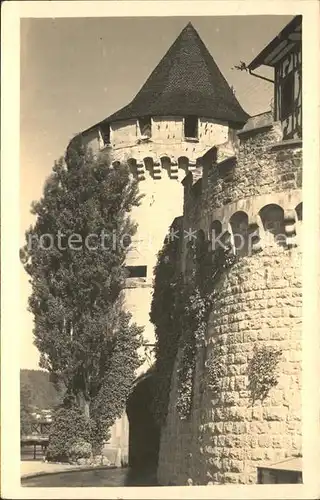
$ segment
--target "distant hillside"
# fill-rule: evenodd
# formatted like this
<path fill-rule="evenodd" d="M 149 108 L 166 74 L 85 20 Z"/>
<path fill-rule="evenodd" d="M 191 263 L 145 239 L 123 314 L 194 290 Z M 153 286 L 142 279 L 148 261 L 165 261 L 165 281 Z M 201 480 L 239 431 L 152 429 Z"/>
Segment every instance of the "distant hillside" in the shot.
<path fill-rule="evenodd" d="M 55 407 L 56 405 L 60 403 L 62 396 L 62 391 L 57 391 L 49 379 L 49 373 L 41 370 L 36 370 L 22 369 L 20 372 L 20 382 L 21 386 L 27 386 L 30 392 L 30 406 L 34 406 L 41 410 Z"/>

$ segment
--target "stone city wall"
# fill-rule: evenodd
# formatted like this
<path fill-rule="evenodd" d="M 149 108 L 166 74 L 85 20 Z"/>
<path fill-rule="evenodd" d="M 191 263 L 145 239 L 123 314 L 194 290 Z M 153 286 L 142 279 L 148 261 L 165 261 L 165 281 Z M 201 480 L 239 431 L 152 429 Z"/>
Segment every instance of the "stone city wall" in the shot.
<path fill-rule="evenodd" d="M 257 466 L 272 463 L 301 453 L 301 416 L 300 412 L 302 300 L 300 231 L 302 216 L 302 199 L 301 188 L 302 178 L 301 143 L 282 143 L 278 123 L 268 127 L 239 134 L 240 141 L 236 158 L 211 167 L 204 165 L 202 178 L 192 185 L 192 181 L 185 183 L 184 228 L 202 229 L 208 238 L 212 224 L 219 223 L 221 231 L 231 233 L 238 230 L 248 237 L 251 229 L 257 232 L 253 247 L 238 252 L 239 258 L 230 269 L 226 270 L 218 282 L 205 336 L 204 346 L 198 350 L 194 380 L 191 416 L 186 420 L 181 420 L 176 405 L 178 394 L 177 370 L 181 353 L 177 355 L 176 366 L 172 379 L 168 418 L 162 430 L 158 472 L 159 484 L 185 485 L 191 479 L 193 484 L 252 483 L 257 482 Z M 252 402 L 249 387 L 249 365 L 256 349 L 265 346 L 282 350 L 277 370 L 277 385 L 271 389 L 266 398 Z M 214 393 L 210 387 L 206 362 L 214 352 L 218 341 L 221 345 L 219 362 L 223 368 L 219 393 Z M 283 233 L 282 238 L 274 239 Z"/>

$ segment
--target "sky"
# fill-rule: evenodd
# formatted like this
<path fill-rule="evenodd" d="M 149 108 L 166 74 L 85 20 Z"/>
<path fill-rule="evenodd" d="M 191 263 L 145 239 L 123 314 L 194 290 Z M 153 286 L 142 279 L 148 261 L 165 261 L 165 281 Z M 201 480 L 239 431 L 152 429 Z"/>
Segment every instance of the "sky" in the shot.
<path fill-rule="evenodd" d="M 236 96 L 243 108 L 251 115 L 263 112 L 269 108 L 273 93 L 272 84 L 231 68 L 242 60 L 248 63 L 271 41 L 292 18 L 292 16 L 263 16 L 124 18 L 93 18 L 21 19 L 20 132 L 20 209 L 21 213 L 20 244 L 24 245 L 24 233 L 34 221 L 30 211 L 31 201 L 40 199 L 45 179 L 50 173 L 55 160 L 62 156 L 69 141 L 74 135 L 100 121 L 130 102 L 187 23 L 191 21 L 228 82 L 235 90 Z M 33 317 L 27 310 L 27 301 L 31 291 L 27 276 L 21 265 L 21 290 L 20 311 L 23 328 L 21 335 L 21 368 L 37 369 L 39 356 L 32 339 Z M 270 78 L 270 72 L 261 68 L 259 73 Z"/>

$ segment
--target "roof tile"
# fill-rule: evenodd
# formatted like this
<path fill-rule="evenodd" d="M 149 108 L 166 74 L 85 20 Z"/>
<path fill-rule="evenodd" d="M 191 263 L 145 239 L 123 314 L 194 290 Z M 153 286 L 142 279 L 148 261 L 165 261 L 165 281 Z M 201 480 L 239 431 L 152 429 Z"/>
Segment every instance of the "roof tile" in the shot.
<path fill-rule="evenodd" d="M 183 30 L 164 56 L 131 103 L 108 117 L 104 122 L 111 122 L 147 116 L 178 116 L 193 115 L 214 118 L 218 120 L 244 124 L 249 117 L 240 105 L 224 77 L 194 27 L 189 23 Z"/>

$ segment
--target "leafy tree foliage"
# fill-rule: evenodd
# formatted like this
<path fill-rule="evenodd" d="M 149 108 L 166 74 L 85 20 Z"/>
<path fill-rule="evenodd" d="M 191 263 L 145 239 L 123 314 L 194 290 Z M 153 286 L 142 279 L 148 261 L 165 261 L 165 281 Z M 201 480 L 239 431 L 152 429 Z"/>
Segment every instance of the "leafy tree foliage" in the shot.
<path fill-rule="evenodd" d="M 80 412 L 78 408 L 71 408 L 67 407 L 57 409 L 54 414 L 53 423 L 50 430 L 49 439 L 49 444 L 46 455 L 47 460 L 52 461 L 67 462 L 73 457 L 76 446 L 80 444 L 90 443 L 91 437 L 91 422 L 86 419 L 83 413 Z M 90 447 L 86 447 L 87 449 L 84 449 L 84 453 L 80 454 L 75 458 L 81 458 L 85 456 L 89 457 L 91 452 Z M 88 454 L 88 448 L 90 450 Z"/>
<path fill-rule="evenodd" d="M 139 337 L 140 329 L 134 325 L 130 327 L 129 320 L 129 314 L 119 313 L 119 324 L 117 336 L 112 347 L 112 356 L 111 356 L 98 392 L 92 404 L 92 411 L 93 415 L 99 415 L 100 419 L 95 419 L 92 433 L 93 437 L 92 442 L 94 449 L 99 449 L 99 436 L 103 436 L 107 439 L 105 432 L 112 425 L 116 418 L 121 417 L 134 379 L 133 375 L 138 364 L 138 360 L 136 351 L 140 346 Z"/>
<path fill-rule="evenodd" d="M 113 170 L 101 156 L 97 158 L 76 139 L 68 149 L 66 158 L 55 163 L 52 174 L 46 182 L 42 198 L 32 206 L 32 212 L 36 217 L 36 223 L 26 232 L 26 244 L 21 251 L 21 258 L 32 284 L 32 294 L 29 300 L 29 307 L 34 316 L 34 343 L 41 353 L 40 367 L 52 373 L 56 382 L 62 382 L 66 389 L 65 400 L 78 406 L 88 419 L 93 419 L 99 429 L 103 420 L 111 425 L 123 406 L 129 388 L 140 361 L 136 352 L 141 343 L 142 328 L 130 323 L 131 316 L 124 311 L 122 291 L 126 274 L 124 263 L 128 244 L 136 229 L 129 215 L 132 207 L 139 204 L 140 198 L 136 181 L 132 179 L 126 166 L 120 165 Z M 108 418 L 100 413 L 108 413 Z"/>

